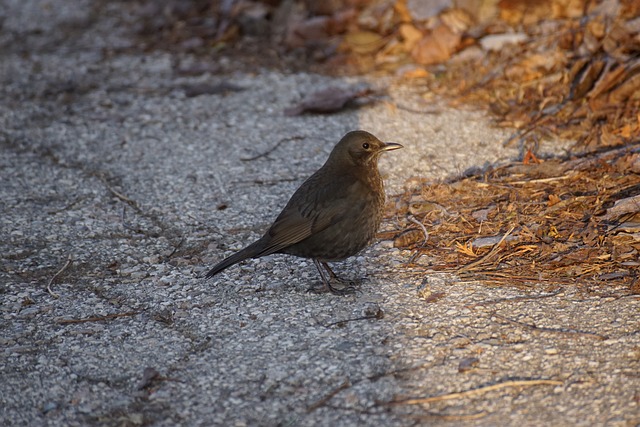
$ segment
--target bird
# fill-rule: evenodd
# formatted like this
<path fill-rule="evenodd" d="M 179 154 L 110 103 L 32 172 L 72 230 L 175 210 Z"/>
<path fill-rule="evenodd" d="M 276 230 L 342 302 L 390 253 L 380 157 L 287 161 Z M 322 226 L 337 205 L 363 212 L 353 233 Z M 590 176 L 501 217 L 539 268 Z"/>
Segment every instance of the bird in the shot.
<path fill-rule="evenodd" d="M 343 260 L 360 252 L 372 241 L 381 223 L 385 201 L 384 185 L 378 169 L 378 160 L 382 153 L 402 148 L 401 144 L 382 141 L 370 133 L 362 130 L 356 130 L 347 133 L 334 147 L 324 165 L 306 180 L 294 193 L 274 222 L 261 238 L 219 262 L 206 275 L 207 280 L 227 268 L 249 258 L 257 258 L 277 253 L 292 255 L 312 260 L 319 272 L 323 287 L 317 291 L 345 294 L 354 292 L 352 286 L 337 288 L 330 281 L 344 283 L 333 271 L 327 263 Z"/>

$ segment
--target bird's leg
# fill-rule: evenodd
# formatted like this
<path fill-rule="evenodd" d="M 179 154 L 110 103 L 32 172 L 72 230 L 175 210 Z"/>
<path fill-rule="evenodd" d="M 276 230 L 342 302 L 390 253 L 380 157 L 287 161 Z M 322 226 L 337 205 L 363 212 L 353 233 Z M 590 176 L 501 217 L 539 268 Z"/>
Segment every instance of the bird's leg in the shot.
<path fill-rule="evenodd" d="M 335 273 L 326 262 L 320 262 L 319 260 L 320 265 L 328 272 L 330 279 L 334 280 L 341 283 L 344 283 L 344 281 L 335 274 Z"/>
<path fill-rule="evenodd" d="M 327 270 L 332 280 L 334 280 L 340 283 L 350 287 L 353 287 L 360 284 L 361 280 L 360 279 L 352 280 L 345 280 L 339 277 L 330 267 L 327 262 L 321 262 L 322 266 Z"/>
<path fill-rule="evenodd" d="M 336 288 L 331 285 L 331 280 L 334 280 L 340 283 L 344 283 L 331 269 L 326 262 L 322 262 L 315 259 L 313 259 L 314 264 L 320 274 L 324 289 L 323 290 L 339 295 L 351 294 L 355 292 L 355 288 L 351 285 L 344 288 Z"/>

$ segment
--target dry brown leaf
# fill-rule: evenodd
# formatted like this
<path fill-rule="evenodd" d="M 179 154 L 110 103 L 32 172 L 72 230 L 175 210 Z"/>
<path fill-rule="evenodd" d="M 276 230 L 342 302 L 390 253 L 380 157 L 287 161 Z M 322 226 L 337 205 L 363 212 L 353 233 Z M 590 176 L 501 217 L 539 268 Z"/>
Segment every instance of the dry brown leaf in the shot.
<path fill-rule="evenodd" d="M 423 37 L 423 33 L 411 24 L 405 23 L 400 26 L 399 31 L 400 36 L 401 36 L 404 49 L 408 52 L 410 52 L 419 40 Z"/>
<path fill-rule="evenodd" d="M 604 18 L 601 16 L 597 16 L 597 17 L 589 21 L 586 26 L 586 31 L 588 31 L 591 35 L 597 39 L 601 39 L 605 36 L 606 32 L 606 26 L 604 22 Z"/>
<path fill-rule="evenodd" d="M 598 97 L 603 94 L 608 92 L 609 90 L 623 81 L 626 74 L 625 68 L 609 60 L 606 64 L 601 77 L 597 80 L 592 89 L 587 96 L 588 98 L 593 99 Z M 598 108 L 591 107 L 595 110 L 598 110 Z"/>
<path fill-rule="evenodd" d="M 342 33 L 346 31 L 348 26 L 357 16 L 357 10 L 354 8 L 347 8 L 347 9 L 339 11 L 330 16 L 326 29 L 329 35 L 333 35 Z"/>
<path fill-rule="evenodd" d="M 603 70 L 606 64 L 604 60 L 596 58 L 589 60 L 589 58 L 582 58 L 575 62 L 570 71 L 571 80 L 570 99 L 578 99 L 582 98 L 590 91 L 591 91 L 595 83 L 600 77 Z"/>
<path fill-rule="evenodd" d="M 617 220 L 617 219 L 630 213 L 636 213 L 640 212 L 640 195 L 634 196 L 622 199 L 616 201 L 613 207 L 609 208 L 606 213 L 603 217 L 604 220 L 609 221 Z"/>
<path fill-rule="evenodd" d="M 369 2 L 364 0 L 348 1 L 356 7 L 364 7 L 359 13 L 356 20 L 358 27 L 362 30 L 369 30 L 384 35 L 391 33 L 397 24 L 398 22 L 397 15 L 389 3 L 377 2 Z"/>
<path fill-rule="evenodd" d="M 344 39 L 344 43 L 350 51 L 360 54 L 370 54 L 376 52 L 386 44 L 385 39 L 377 33 L 370 31 L 356 31 L 347 33 Z"/>
<path fill-rule="evenodd" d="M 584 0 L 539 0 L 535 1 L 525 0 L 500 0 L 498 4 L 501 19 L 511 24 L 521 24 L 528 25 L 535 24 L 541 21 L 550 19 L 573 18 L 580 18 L 584 13 Z"/>
<path fill-rule="evenodd" d="M 623 138 L 629 138 L 636 133 L 632 131 L 633 127 L 629 124 L 627 123 L 622 127 L 620 128 L 615 130 L 614 133 L 615 134 Z"/>
<path fill-rule="evenodd" d="M 422 67 L 416 66 L 410 66 L 410 67 L 398 70 L 397 75 L 403 79 L 416 79 L 429 77 L 431 74 L 427 70 Z"/>
<path fill-rule="evenodd" d="M 640 153 L 636 152 L 628 155 L 623 158 L 618 162 L 616 162 L 616 170 L 621 173 L 631 173 L 640 174 Z M 640 135 L 640 129 L 636 128 L 634 135 Z"/>
<path fill-rule="evenodd" d="M 299 115 L 305 113 L 322 113 L 324 114 L 337 112 L 341 110 L 357 99 L 365 97 L 374 93 L 370 88 L 362 86 L 347 87 L 332 86 L 307 95 L 298 105 L 288 108 L 284 111 L 285 115 L 292 116 Z"/>
<path fill-rule="evenodd" d="M 406 0 L 397 0 L 394 5 L 394 10 L 397 16 L 399 21 L 404 23 L 408 23 L 412 21 L 411 13 L 409 11 L 407 7 Z"/>
<path fill-rule="evenodd" d="M 610 92 L 609 99 L 612 104 L 619 104 L 624 102 L 628 99 L 632 99 L 636 100 L 640 99 L 640 69 L 638 74 L 634 75 L 627 79 L 617 87 Z"/>
<path fill-rule="evenodd" d="M 416 229 L 410 229 L 404 231 L 395 237 L 394 240 L 393 246 L 397 248 L 404 248 L 413 246 L 418 243 L 425 241 L 425 236 L 422 230 Z"/>
<path fill-rule="evenodd" d="M 402 62 L 407 56 L 407 51 L 404 47 L 398 40 L 392 40 L 384 46 L 381 50 L 376 53 L 375 57 L 375 61 L 376 65 L 381 66 L 387 64 L 396 64 Z"/>
<path fill-rule="evenodd" d="M 550 0 L 540 0 L 533 2 L 526 0 L 499 0 L 498 5 L 500 12 L 500 18 L 506 22 L 512 25 L 522 24 L 527 25 L 534 24 L 544 19 L 549 17 L 550 5 Z"/>
<path fill-rule="evenodd" d="M 443 12 L 440 16 L 440 20 L 446 25 L 454 32 L 460 34 L 466 32 L 470 28 L 473 23 L 473 19 L 468 12 L 462 9 L 457 8 L 455 9 L 450 9 Z"/>
<path fill-rule="evenodd" d="M 558 51 L 541 54 L 535 53 L 528 56 L 515 65 L 508 68 L 505 73 L 509 79 L 525 82 L 541 78 L 547 75 L 552 71 L 563 67 L 566 60 L 565 54 Z"/>
<path fill-rule="evenodd" d="M 463 244 L 458 242 L 456 242 L 456 249 L 458 252 L 463 254 L 474 258 L 478 256 L 474 251 L 474 249 L 471 241 L 468 242 Z"/>
<path fill-rule="evenodd" d="M 525 154 L 524 158 L 523 159 L 523 163 L 524 165 L 535 164 L 540 164 L 541 162 L 535 155 L 532 149 L 530 147 Z"/>
<path fill-rule="evenodd" d="M 560 203 L 561 199 L 556 195 L 554 194 L 550 194 L 549 193 L 547 206 L 551 207 L 559 203 Z"/>
<path fill-rule="evenodd" d="M 519 32 L 517 33 L 489 34 L 481 38 L 479 42 L 483 49 L 487 51 L 500 51 L 508 45 L 517 44 L 522 43 L 530 38 L 524 33 Z"/>
<path fill-rule="evenodd" d="M 552 8 L 551 18 L 555 19 L 570 18 L 579 18 L 583 16 L 585 11 L 585 0 L 551 0 L 551 10 Z"/>
<path fill-rule="evenodd" d="M 423 37 L 414 47 L 411 52 L 411 56 L 418 64 L 425 65 L 440 63 L 446 61 L 456 49 L 459 45 L 461 40 L 461 35 L 454 33 L 447 25 L 441 24 L 429 34 Z"/>

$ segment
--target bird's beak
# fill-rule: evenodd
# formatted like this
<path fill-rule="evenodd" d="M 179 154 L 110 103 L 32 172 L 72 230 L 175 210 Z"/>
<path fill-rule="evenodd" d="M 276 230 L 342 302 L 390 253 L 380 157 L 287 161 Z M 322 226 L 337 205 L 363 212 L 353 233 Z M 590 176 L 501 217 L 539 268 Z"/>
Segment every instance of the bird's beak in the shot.
<path fill-rule="evenodd" d="M 398 149 L 403 148 L 403 145 L 396 143 L 386 142 L 381 149 L 381 151 L 390 151 Z"/>

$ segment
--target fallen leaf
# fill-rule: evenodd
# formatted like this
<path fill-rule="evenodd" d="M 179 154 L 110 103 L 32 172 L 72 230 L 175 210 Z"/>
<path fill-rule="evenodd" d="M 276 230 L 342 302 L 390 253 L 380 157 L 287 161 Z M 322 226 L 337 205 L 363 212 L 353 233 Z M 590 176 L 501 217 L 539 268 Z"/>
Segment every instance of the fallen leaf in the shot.
<path fill-rule="evenodd" d="M 632 135 L 632 126 L 629 124 L 625 124 L 624 126 L 614 131 L 614 134 L 618 135 L 624 138 L 630 138 Z"/>
<path fill-rule="evenodd" d="M 423 37 L 423 33 L 411 24 L 406 23 L 401 25 L 399 29 L 399 33 L 402 39 L 403 46 L 406 51 L 411 51 L 418 41 Z"/>
<path fill-rule="evenodd" d="M 459 45 L 461 40 L 461 35 L 454 33 L 447 25 L 441 24 L 430 33 L 417 42 L 411 52 L 411 56 L 418 64 L 425 65 L 440 63 L 449 59 Z"/>
<path fill-rule="evenodd" d="M 330 17 L 326 16 L 317 16 L 292 24 L 287 32 L 285 43 L 288 47 L 293 48 L 305 46 L 308 42 L 322 41 L 326 40 L 329 34 L 328 29 Z"/>
<path fill-rule="evenodd" d="M 432 293 L 429 291 L 430 292 L 426 292 L 422 291 L 424 292 L 419 292 L 419 294 L 420 298 L 424 300 L 427 303 L 433 303 L 438 301 L 446 296 L 446 293 L 442 292 L 438 292 Z"/>
<path fill-rule="evenodd" d="M 604 60 L 595 58 L 590 60 L 586 58 L 582 58 L 575 62 L 570 71 L 571 80 L 570 97 L 572 99 L 579 99 L 584 97 L 593 87 L 595 83 L 600 77 L 606 63 Z"/>
<path fill-rule="evenodd" d="M 412 79 L 425 78 L 430 76 L 431 74 L 426 70 L 422 67 L 416 66 L 407 66 L 409 67 L 402 68 L 398 70 L 397 75 L 404 79 Z"/>
<path fill-rule="evenodd" d="M 514 65 L 508 68 L 505 72 L 506 76 L 510 79 L 525 82 L 537 79 L 547 75 L 552 71 L 563 67 L 566 60 L 565 55 L 560 50 L 543 54 L 534 53 L 526 57 Z"/>
<path fill-rule="evenodd" d="M 524 33 L 505 33 L 503 34 L 498 34 L 488 35 L 480 39 L 479 42 L 482 47 L 485 51 L 499 51 L 503 49 L 506 45 L 514 44 L 518 44 L 526 41 L 530 38 Z"/>
<path fill-rule="evenodd" d="M 494 246 L 502 241 L 509 242 L 515 242 L 519 240 L 519 237 L 517 236 L 510 235 L 505 238 L 504 239 L 504 235 L 500 235 L 496 236 L 492 236 L 476 238 L 471 242 L 469 244 L 472 248 L 477 249 L 490 247 Z"/>
<path fill-rule="evenodd" d="M 549 194 L 548 197 L 548 199 L 547 206 L 551 207 L 559 203 L 561 200 L 557 195 L 553 194 Z"/>
<path fill-rule="evenodd" d="M 551 16 L 553 19 L 576 18 L 580 18 L 584 16 L 584 0 L 551 0 Z"/>
<path fill-rule="evenodd" d="M 551 225 L 549 228 L 548 235 L 549 237 L 554 238 L 560 238 L 561 236 L 556 227 L 554 226 L 556 225 Z"/>
<path fill-rule="evenodd" d="M 594 99 L 607 92 L 624 80 L 626 72 L 624 67 L 621 67 L 612 60 L 608 60 L 606 63 L 601 77 L 599 77 L 593 86 L 592 90 L 588 93 L 587 98 Z M 599 108 L 595 108 L 596 111 Z"/>
<path fill-rule="evenodd" d="M 636 100 L 640 99 L 640 65 L 639 68 L 639 73 L 634 75 L 627 79 L 617 87 L 609 93 L 609 99 L 612 104 L 620 104 L 624 102 L 628 99 Z"/>
<path fill-rule="evenodd" d="M 523 159 L 523 164 L 527 165 L 532 164 L 540 164 L 541 162 L 535 155 L 532 150 L 533 149 L 528 149 Z"/>
<path fill-rule="evenodd" d="M 397 15 L 399 21 L 405 23 L 410 22 L 413 20 L 410 12 L 407 7 L 407 0 L 397 0 L 393 5 L 394 11 Z"/>
<path fill-rule="evenodd" d="M 452 0 L 431 0 L 427 1 L 421 0 L 407 0 L 401 2 L 406 4 L 407 10 L 412 20 L 419 21 L 425 21 L 439 14 L 446 9 L 453 7 L 453 3 Z"/>
<path fill-rule="evenodd" d="M 462 9 L 456 8 L 454 9 L 450 9 L 440 14 L 440 18 L 442 22 L 454 32 L 459 34 L 466 32 L 470 28 L 473 23 L 473 20 L 469 13 Z"/>
<path fill-rule="evenodd" d="M 459 363 L 458 368 L 458 372 L 461 373 L 467 372 L 471 370 L 476 367 L 479 363 L 480 362 L 478 358 L 474 357 L 469 357 L 462 359 Z"/>
<path fill-rule="evenodd" d="M 614 204 L 611 208 L 607 209 L 606 213 L 603 217 L 604 220 L 609 221 L 617 220 L 619 218 L 630 213 L 636 213 L 640 212 L 640 195 L 634 196 L 618 200 Z"/>
<path fill-rule="evenodd" d="M 423 215 L 429 212 L 446 212 L 443 206 L 428 200 L 425 200 L 420 197 L 414 197 L 410 202 L 408 210 L 410 214 L 415 215 Z"/>
<path fill-rule="evenodd" d="M 468 256 L 475 257 L 479 256 L 474 252 L 472 243 L 468 242 L 464 244 L 457 242 L 456 243 L 456 247 L 457 251 Z"/>
<path fill-rule="evenodd" d="M 425 236 L 423 231 L 418 229 L 410 229 L 404 231 L 397 236 L 394 240 L 393 246 L 396 248 L 404 248 L 413 246 L 418 243 L 425 243 Z"/>
<path fill-rule="evenodd" d="M 367 54 L 376 52 L 386 43 L 383 37 L 377 33 L 370 31 L 356 31 L 345 34 L 344 42 L 350 51 L 360 54 Z"/>
<path fill-rule="evenodd" d="M 488 214 L 494 210 L 496 206 L 490 206 L 492 207 L 476 210 L 471 213 L 471 215 L 476 221 L 480 223 L 488 220 Z"/>
<path fill-rule="evenodd" d="M 307 95 L 303 99 L 299 104 L 293 107 L 285 109 L 284 113 L 288 116 L 293 116 L 305 113 L 323 113 L 325 114 L 338 112 L 347 107 L 355 101 L 362 98 L 364 104 L 373 102 L 373 100 L 364 98 L 375 93 L 368 87 L 358 86 L 347 88 L 336 86 L 332 86 Z"/>
<path fill-rule="evenodd" d="M 529 0 L 500 0 L 498 4 L 501 19 L 510 24 L 519 24 L 528 25 L 535 24 L 542 20 L 550 18 L 553 0 L 538 0 L 534 2 Z"/>

